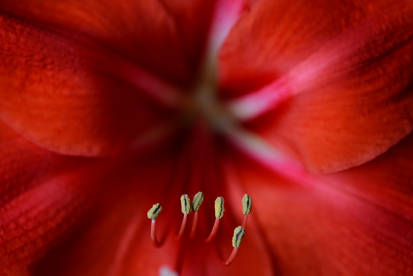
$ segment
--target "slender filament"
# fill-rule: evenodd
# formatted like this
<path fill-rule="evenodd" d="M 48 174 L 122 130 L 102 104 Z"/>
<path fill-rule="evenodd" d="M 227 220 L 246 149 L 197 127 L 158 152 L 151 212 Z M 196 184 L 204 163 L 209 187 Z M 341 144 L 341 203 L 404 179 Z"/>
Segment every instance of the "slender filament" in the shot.
<path fill-rule="evenodd" d="M 245 229 L 241 226 L 239 226 L 234 229 L 234 232 L 232 240 L 233 249 L 230 255 L 224 264 L 227 266 L 231 264 L 235 258 L 237 254 L 239 248 L 245 234 Z"/>
<path fill-rule="evenodd" d="M 194 216 L 192 224 L 192 226 L 190 234 L 190 238 L 193 239 L 195 235 L 196 230 L 198 222 L 198 212 L 196 212 L 198 211 L 194 212 Z"/>
<path fill-rule="evenodd" d="M 156 219 L 152 219 L 151 222 L 151 229 L 150 236 L 152 241 L 154 245 L 154 246 L 159 247 L 160 245 L 160 243 L 157 238 L 156 233 Z"/>
<path fill-rule="evenodd" d="M 242 227 L 244 227 L 245 229 L 248 219 L 248 215 L 244 215 L 243 222 L 242 223 Z"/>
<path fill-rule="evenodd" d="M 186 214 L 184 214 L 181 224 L 178 234 L 177 239 L 181 239 L 185 230 L 185 229 L 187 222 L 188 215 Z"/>
<path fill-rule="evenodd" d="M 230 255 L 226 261 L 224 263 L 225 266 L 229 266 L 234 260 L 237 254 L 238 250 L 238 248 L 236 247 L 234 247 Z"/>
<path fill-rule="evenodd" d="M 211 242 L 215 237 L 218 231 L 219 226 L 220 222 L 220 219 L 218 218 L 216 218 L 211 231 L 206 240 L 204 241 L 207 243 Z"/>

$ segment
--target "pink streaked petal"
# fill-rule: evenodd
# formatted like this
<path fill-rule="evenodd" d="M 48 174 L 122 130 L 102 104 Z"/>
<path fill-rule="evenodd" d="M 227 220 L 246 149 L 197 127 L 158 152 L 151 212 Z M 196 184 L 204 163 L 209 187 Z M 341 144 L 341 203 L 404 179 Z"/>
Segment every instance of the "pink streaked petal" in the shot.
<path fill-rule="evenodd" d="M 412 190 L 409 182 L 412 178 L 411 157 L 411 136 L 377 159 L 360 167 L 328 176 L 315 177 L 317 184 L 309 186 L 301 182 L 287 180 L 270 170 L 265 169 L 256 163 L 233 156 L 233 162 L 247 192 L 254 198 L 259 198 L 254 203 L 255 214 L 261 225 L 275 258 L 279 273 L 289 275 L 392 275 L 409 274 L 413 268 L 411 252 L 412 226 L 412 203 L 409 199 Z"/>
<path fill-rule="evenodd" d="M 413 66 L 412 45 L 413 7 L 410 1 L 389 2 L 378 0 L 365 7 L 351 1 L 337 3 L 338 7 L 343 4 L 343 9 L 327 9 L 333 2 L 320 0 L 318 6 L 298 1 L 292 6 L 285 7 L 283 3 L 259 2 L 237 25 L 231 33 L 234 40 L 228 39 L 221 54 L 222 65 L 225 72 L 237 79 L 237 71 L 227 59 L 249 37 L 261 38 L 249 41 L 244 54 L 251 57 L 251 62 L 242 62 L 251 66 L 248 70 L 261 84 L 255 83 L 256 87 L 261 87 L 266 81 L 270 85 L 261 89 L 243 90 L 248 85 L 241 85 L 242 89 L 236 89 L 223 80 L 221 93 L 232 99 L 237 95 L 239 102 L 231 107 L 245 120 L 266 114 L 249 123 L 247 129 L 259 134 L 262 138 L 287 155 L 303 163 L 308 170 L 315 172 L 334 172 L 362 164 L 378 156 L 411 132 L 413 103 L 411 81 Z M 293 21 L 293 10 L 304 18 L 326 13 L 334 17 L 325 16 L 316 26 L 311 24 L 292 33 L 287 21 L 298 26 L 309 21 Z M 271 82 L 267 75 L 253 66 L 256 60 L 265 68 L 265 64 L 274 69 Z M 268 16 L 282 12 L 281 6 L 285 9 L 285 15 L 280 14 L 280 20 L 271 21 Z M 262 26 L 261 32 L 255 32 L 257 26 Z M 256 53 L 255 61 L 250 52 Z M 228 65 L 235 71 L 226 70 Z M 250 95 L 251 90 L 258 93 Z M 337 18 L 342 18 L 342 22 L 338 22 Z M 268 39 L 263 41 L 264 34 Z M 287 98 L 291 99 L 281 104 Z"/>
<path fill-rule="evenodd" d="M 228 140 L 236 149 L 246 156 L 260 163 L 264 166 L 290 179 L 302 181 L 309 184 L 313 182 L 312 178 L 301 164 L 295 160 L 290 158 L 285 154 L 272 145 L 268 144 L 265 140 L 253 133 L 247 131 L 236 125 L 227 126 L 225 134 Z"/>
<path fill-rule="evenodd" d="M 233 26 L 239 18 L 246 5 L 247 1 L 243 0 L 217 0 L 215 4 L 215 9 L 212 22 L 209 40 L 209 58 L 213 58 L 215 59 L 219 49 Z"/>
<path fill-rule="evenodd" d="M 245 120 L 249 120 L 261 115 L 266 112 L 271 111 L 286 100 L 299 94 L 305 92 L 312 92 L 312 89 L 318 89 L 322 86 L 335 81 L 340 81 L 346 74 L 351 74 L 358 64 L 363 63 L 365 58 L 358 53 L 363 51 L 371 45 L 377 43 L 378 32 L 375 25 L 367 20 L 363 24 L 348 30 L 327 42 L 323 46 L 283 75 L 278 79 L 262 88 L 235 99 L 229 101 L 228 105 L 231 111 L 239 118 Z M 405 33 L 405 38 L 402 38 L 400 44 L 408 43 L 409 35 Z M 395 46 L 391 43 L 387 46 L 389 51 Z M 397 25 L 397 22 L 392 22 L 388 24 Z M 385 28 L 383 35 L 387 32 Z"/>
<path fill-rule="evenodd" d="M 234 27 L 224 45 L 220 54 L 220 74 L 221 94 L 225 97 L 238 97 L 243 94 L 255 91 L 281 77 L 308 58 L 332 39 L 347 29 L 352 29 L 366 21 L 373 24 L 378 28 L 388 28 L 388 22 L 395 21 L 404 24 L 409 21 L 409 15 L 411 8 L 409 1 L 387 1 L 383 0 L 367 1 L 335 1 L 317 0 L 315 4 L 300 0 L 293 3 L 289 1 L 279 1 L 264 0 L 258 1 L 240 20 L 238 24 Z M 408 26 L 404 29 L 409 32 Z"/>
<path fill-rule="evenodd" d="M 201 98 L 210 97 L 210 94 L 215 93 L 218 70 L 217 57 L 221 46 L 227 37 L 232 27 L 238 20 L 245 8 L 248 7 L 248 1 L 244 0 L 216 0 L 215 3 L 206 48 L 206 52 L 204 56 L 203 63 L 200 68 L 200 76 L 198 82 L 197 92 Z"/>
<path fill-rule="evenodd" d="M 284 78 L 272 83 L 259 90 L 253 92 L 242 97 L 232 100 L 226 104 L 228 110 L 238 119 L 244 121 L 253 119 L 272 109 L 276 107 L 281 103 L 298 93 L 296 90 L 289 88 Z"/>
<path fill-rule="evenodd" d="M 332 19 L 346 13 L 349 9 L 344 2 L 339 3 L 328 1 L 317 1 L 317 5 L 303 1 L 296 1 L 292 3 L 288 1 L 279 1 L 263 0 L 257 2 L 240 20 L 230 33 L 220 53 L 220 84 L 222 89 L 221 93 L 223 97 L 238 97 L 243 94 L 253 91 L 274 80 L 289 70 L 304 59 L 320 46 L 320 40 L 324 41 L 342 29 L 338 24 L 331 24 Z M 329 10 L 326 14 L 322 9 Z"/>

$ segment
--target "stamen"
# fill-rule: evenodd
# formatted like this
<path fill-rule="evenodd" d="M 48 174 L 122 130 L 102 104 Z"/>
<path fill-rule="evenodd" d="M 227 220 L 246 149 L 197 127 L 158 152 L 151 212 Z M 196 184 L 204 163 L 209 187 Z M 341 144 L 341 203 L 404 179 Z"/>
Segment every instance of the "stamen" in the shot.
<path fill-rule="evenodd" d="M 224 207 L 224 198 L 222 197 L 217 197 L 215 201 L 215 216 L 217 219 L 221 219 L 223 216 L 225 210 Z"/>
<path fill-rule="evenodd" d="M 148 220 L 149 219 L 154 220 L 156 220 L 162 210 L 162 206 L 158 203 L 155 204 L 151 207 L 147 213 Z"/>
<path fill-rule="evenodd" d="M 195 195 L 192 202 L 192 207 L 194 211 L 194 217 L 191 230 L 190 236 L 191 240 L 195 235 L 195 232 L 197 227 L 198 219 L 198 211 L 203 201 L 204 197 L 202 192 L 199 192 L 195 194 Z"/>
<path fill-rule="evenodd" d="M 156 236 L 156 220 L 162 210 L 162 207 L 158 202 L 151 207 L 147 213 L 148 220 L 149 219 L 151 219 L 151 229 L 150 233 L 151 241 L 152 239 L 154 245 L 158 247 L 160 244 Z"/>
<path fill-rule="evenodd" d="M 232 244 L 234 248 L 239 248 L 239 247 L 241 243 L 245 233 L 245 229 L 241 226 L 237 226 L 234 230 L 234 234 L 232 240 Z"/>
<path fill-rule="evenodd" d="M 203 193 L 201 192 L 197 192 L 199 193 L 196 193 L 193 199 L 192 204 L 193 209 L 195 212 L 198 211 L 204 199 Z"/>
<path fill-rule="evenodd" d="M 244 215 L 248 215 L 250 213 L 252 205 L 251 198 L 248 194 L 244 194 L 243 198 L 242 199 L 242 207 L 243 213 Z"/>
<path fill-rule="evenodd" d="M 245 228 L 248 218 L 248 216 L 251 211 L 252 206 L 252 202 L 251 198 L 248 194 L 244 194 L 243 198 L 242 199 L 242 209 L 244 216 L 244 217 L 242 225 Z"/>
<path fill-rule="evenodd" d="M 181 203 L 181 210 L 184 215 L 183 218 L 177 238 L 180 239 L 182 236 L 184 232 L 186 224 L 187 224 L 187 217 L 188 215 L 191 211 L 191 203 L 188 195 L 187 194 L 183 194 L 180 199 Z"/>
<path fill-rule="evenodd" d="M 224 212 L 224 198 L 222 197 L 217 197 L 215 201 L 215 216 L 216 218 L 212 229 L 210 233 L 205 241 L 207 243 L 213 240 L 215 237 L 219 228 L 220 220 L 223 216 Z"/>
<path fill-rule="evenodd" d="M 192 209 L 191 206 L 190 200 L 188 195 L 187 194 L 183 194 L 180 198 L 181 204 L 181 210 L 184 215 L 186 215 L 190 213 Z"/>
<path fill-rule="evenodd" d="M 232 240 L 233 249 L 230 255 L 227 260 L 224 264 L 227 266 L 231 264 L 235 258 L 237 254 L 239 247 L 245 234 L 245 229 L 241 226 L 239 226 L 234 229 L 234 232 Z"/>

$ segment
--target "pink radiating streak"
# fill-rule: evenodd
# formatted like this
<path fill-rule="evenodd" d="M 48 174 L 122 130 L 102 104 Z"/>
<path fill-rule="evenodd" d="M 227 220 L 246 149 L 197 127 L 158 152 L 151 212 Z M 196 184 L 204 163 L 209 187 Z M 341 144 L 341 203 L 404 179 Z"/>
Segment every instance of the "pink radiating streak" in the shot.
<path fill-rule="evenodd" d="M 334 184 L 325 178 L 322 179 L 310 173 L 298 162 L 289 158 L 267 144 L 267 150 L 257 150 L 246 143 L 240 138 L 234 136 L 230 138 L 234 146 L 249 158 L 259 163 L 276 174 L 281 176 L 286 179 L 305 187 L 316 190 L 322 193 L 327 197 L 335 199 L 334 203 L 336 206 L 340 205 L 347 208 L 355 199 L 337 189 L 337 187 L 329 184 Z M 234 177 L 230 177 L 232 171 L 232 176 L 236 171 L 230 164 L 230 162 L 226 162 L 228 179 L 228 184 L 233 184 Z M 231 185 L 231 192 L 234 193 L 243 185 Z M 244 216 L 243 224 L 246 223 L 247 216 Z M 254 223 L 250 223 L 249 227 L 253 226 Z M 239 197 L 241 197 L 241 192 L 239 192 Z"/>
<path fill-rule="evenodd" d="M 215 7 L 212 20 L 208 41 L 207 50 L 202 70 L 202 74 L 208 79 L 213 77 L 215 80 L 217 73 L 217 58 L 219 50 L 234 24 L 236 23 L 240 16 L 243 10 L 245 4 L 245 0 L 216 0 Z"/>
<path fill-rule="evenodd" d="M 234 146 L 250 158 L 260 163 L 271 170 L 287 178 L 305 185 L 319 185 L 318 180 L 306 171 L 304 167 L 298 162 L 290 158 L 253 134 L 235 127 L 227 132 L 227 136 Z"/>
<path fill-rule="evenodd" d="M 215 53 L 217 52 L 233 26 L 235 24 L 242 12 L 245 4 L 245 0 L 218 0 L 216 4 L 213 21 L 211 28 L 210 39 L 210 49 Z"/>
<path fill-rule="evenodd" d="M 287 87 L 287 82 L 283 80 L 278 80 L 265 87 L 261 89 L 251 93 L 245 96 L 234 100 L 227 105 L 228 108 L 233 115 L 237 118 L 243 120 L 252 119 L 269 110 L 276 106 L 279 103 L 292 96 L 293 95 L 293 91 Z"/>
<path fill-rule="evenodd" d="M 370 43 L 374 43 L 374 39 L 381 34 L 374 31 L 374 25 L 367 20 L 364 24 L 344 32 L 335 38 L 327 42 L 315 52 L 288 72 L 276 80 L 264 87 L 228 102 L 227 107 L 237 119 L 248 120 L 253 119 L 274 108 L 287 99 L 295 96 L 301 93 L 311 91 L 315 87 L 321 83 L 325 83 L 343 78 L 357 66 L 364 58 L 358 53 Z"/>

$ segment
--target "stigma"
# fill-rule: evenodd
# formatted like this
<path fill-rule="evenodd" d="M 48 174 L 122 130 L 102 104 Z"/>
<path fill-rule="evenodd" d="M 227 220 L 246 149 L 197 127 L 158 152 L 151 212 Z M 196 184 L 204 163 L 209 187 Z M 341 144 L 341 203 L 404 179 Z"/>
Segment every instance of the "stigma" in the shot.
<path fill-rule="evenodd" d="M 202 192 L 198 192 L 193 196 L 192 203 L 188 194 L 181 195 L 180 200 L 182 218 L 180 226 L 175 238 L 178 240 L 193 240 L 195 237 L 198 224 L 199 212 L 201 206 L 204 200 L 204 196 Z M 242 224 L 234 228 L 232 239 L 232 250 L 229 256 L 225 260 L 221 260 L 223 265 L 227 266 L 231 264 L 236 257 L 246 232 L 247 219 L 251 212 L 252 206 L 252 199 L 248 194 L 244 194 L 241 200 L 241 209 L 243 217 Z M 214 210 L 215 220 L 209 233 L 206 238 L 202 238 L 204 244 L 210 243 L 214 241 L 217 234 L 219 232 L 220 224 L 224 216 L 225 207 L 224 206 L 224 199 L 222 196 L 218 196 L 215 200 L 214 205 Z M 156 203 L 151 207 L 147 213 L 147 217 L 151 220 L 151 229 L 150 236 L 153 242 L 154 246 L 159 247 L 163 245 L 158 240 L 156 234 L 156 222 L 162 210 L 160 203 Z M 192 219 L 192 226 L 190 231 L 185 231 L 188 221 L 190 215 Z"/>

